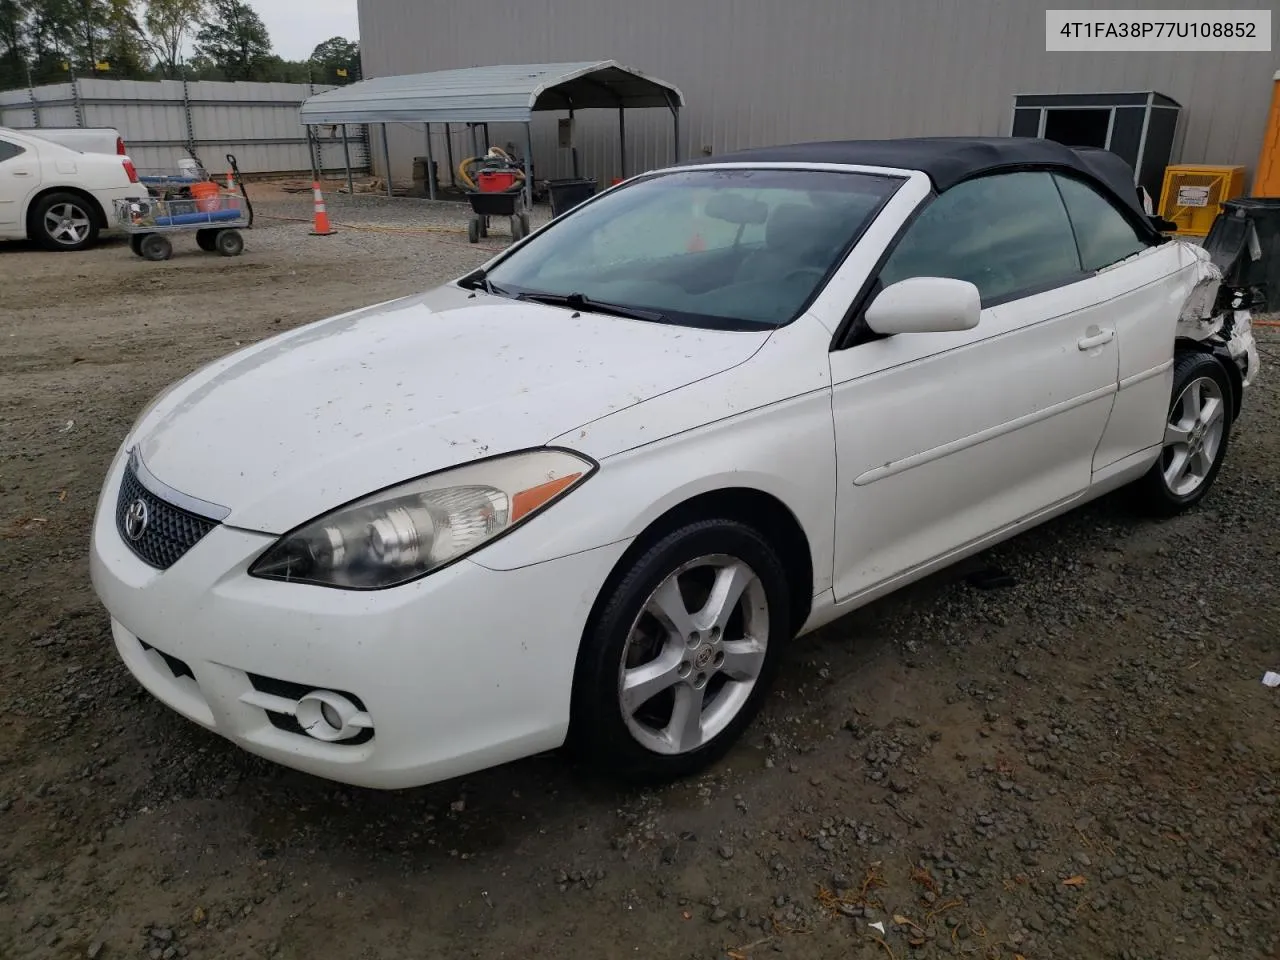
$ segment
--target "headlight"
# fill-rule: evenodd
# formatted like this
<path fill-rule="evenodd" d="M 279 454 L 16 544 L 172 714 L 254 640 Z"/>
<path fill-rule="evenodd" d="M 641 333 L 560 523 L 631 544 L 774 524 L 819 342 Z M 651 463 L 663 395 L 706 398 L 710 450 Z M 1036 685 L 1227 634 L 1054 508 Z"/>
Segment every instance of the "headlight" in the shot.
<path fill-rule="evenodd" d="M 481 461 L 394 486 L 337 509 L 284 535 L 251 566 L 249 573 L 255 577 L 351 589 L 381 589 L 414 580 L 459 559 L 514 528 L 567 493 L 595 470 L 594 462 L 564 450 L 544 449 Z"/>

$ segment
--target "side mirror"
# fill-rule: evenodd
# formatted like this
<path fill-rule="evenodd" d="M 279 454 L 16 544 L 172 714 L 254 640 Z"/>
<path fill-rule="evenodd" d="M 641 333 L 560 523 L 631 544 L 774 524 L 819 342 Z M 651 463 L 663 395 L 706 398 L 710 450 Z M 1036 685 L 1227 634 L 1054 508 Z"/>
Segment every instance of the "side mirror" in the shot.
<path fill-rule="evenodd" d="M 972 283 L 955 279 L 934 277 L 913 277 L 894 283 L 883 289 L 866 310 L 865 321 L 873 332 L 883 335 L 910 333 L 949 332 L 971 329 L 978 325 L 981 309 L 981 298 L 978 288 Z"/>

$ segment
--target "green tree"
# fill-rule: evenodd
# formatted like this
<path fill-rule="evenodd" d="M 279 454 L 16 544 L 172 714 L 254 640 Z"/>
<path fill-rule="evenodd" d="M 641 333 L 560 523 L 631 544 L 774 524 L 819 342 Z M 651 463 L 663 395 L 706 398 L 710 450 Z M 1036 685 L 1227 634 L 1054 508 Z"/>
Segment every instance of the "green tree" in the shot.
<path fill-rule="evenodd" d="M 134 0 L 106 0 L 105 19 L 101 48 L 97 59 L 108 64 L 107 73 L 114 78 L 141 79 L 150 75 L 150 55 L 147 47 L 145 34 L 135 14 Z"/>
<path fill-rule="evenodd" d="M 196 37 L 196 53 L 204 57 L 213 64 L 230 80 L 253 80 L 259 77 L 272 53 L 269 35 L 260 17 L 243 0 L 211 0 L 207 17 Z"/>
<path fill-rule="evenodd" d="M 81 10 L 76 0 L 31 0 L 28 10 L 27 33 L 28 52 L 33 80 L 36 84 L 66 81 L 69 76 L 69 69 L 83 65 L 79 60 L 79 44 L 81 37 L 78 27 Z"/>
<path fill-rule="evenodd" d="M 164 77 L 175 78 L 179 76 L 183 47 L 188 34 L 199 26 L 205 15 L 206 9 L 206 0 L 148 0 L 144 18 L 146 42 L 160 72 Z"/>
<path fill-rule="evenodd" d="M 0 0 L 0 89 L 10 89 L 24 86 L 26 82 L 26 66 L 29 53 L 27 45 L 27 21 L 29 13 L 25 0 Z"/>
<path fill-rule="evenodd" d="M 360 61 L 358 43 L 349 41 L 342 37 L 333 37 L 316 46 L 311 55 L 310 61 L 313 66 L 312 78 L 315 83 L 340 83 L 352 82 L 359 79 Z"/>

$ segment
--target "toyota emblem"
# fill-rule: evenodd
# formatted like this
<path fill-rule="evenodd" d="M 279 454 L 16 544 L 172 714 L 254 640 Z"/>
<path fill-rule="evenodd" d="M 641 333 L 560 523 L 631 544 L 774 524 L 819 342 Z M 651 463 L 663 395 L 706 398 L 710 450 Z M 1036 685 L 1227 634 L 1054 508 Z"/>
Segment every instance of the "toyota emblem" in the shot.
<path fill-rule="evenodd" d="M 144 533 L 147 527 L 149 519 L 149 513 L 147 505 L 143 499 L 137 498 L 129 505 L 124 516 L 124 532 L 130 541 L 137 541 Z"/>

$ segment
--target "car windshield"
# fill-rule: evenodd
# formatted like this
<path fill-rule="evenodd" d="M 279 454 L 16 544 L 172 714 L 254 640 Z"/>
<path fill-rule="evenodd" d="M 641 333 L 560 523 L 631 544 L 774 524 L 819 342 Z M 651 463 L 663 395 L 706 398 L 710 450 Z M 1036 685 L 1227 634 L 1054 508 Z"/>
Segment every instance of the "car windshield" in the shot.
<path fill-rule="evenodd" d="M 491 292 L 642 319 L 730 329 L 756 329 L 787 324 L 801 312 L 902 180 L 866 174 L 792 169 L 708 169 L 671 172 L 629 184 L 571 212 L 496 265 L 484 278 Z"/>

